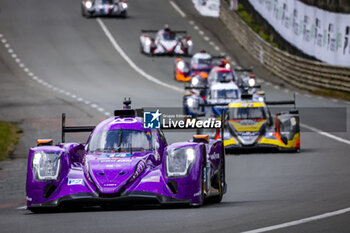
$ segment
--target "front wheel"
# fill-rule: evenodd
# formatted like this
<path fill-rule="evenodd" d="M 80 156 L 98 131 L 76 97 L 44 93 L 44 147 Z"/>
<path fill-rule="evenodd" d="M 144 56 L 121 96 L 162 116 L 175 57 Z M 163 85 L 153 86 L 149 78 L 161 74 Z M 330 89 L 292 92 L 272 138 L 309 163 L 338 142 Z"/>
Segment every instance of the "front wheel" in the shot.
<path fill-rule="evenodd" d="M 127 11 L 125 10 L 121 12 L 121 17 L 126 18 L 127 18 Z"/>
<path fill-rule="evenodd" d="M 219 194 L 215 196 L 212 197 L 211 200 L 213 203 L 220 203 L 222 201 L 224 190 L 223 191 L 224 187 L 224 169 L 221 164 L 218 185 L 219 190 Z"/>
<path fill-rule="evenodd" d="M 142 44 L 140 42 L 140 53 L 143 54 L 144 54 L 144 52 Z"/>

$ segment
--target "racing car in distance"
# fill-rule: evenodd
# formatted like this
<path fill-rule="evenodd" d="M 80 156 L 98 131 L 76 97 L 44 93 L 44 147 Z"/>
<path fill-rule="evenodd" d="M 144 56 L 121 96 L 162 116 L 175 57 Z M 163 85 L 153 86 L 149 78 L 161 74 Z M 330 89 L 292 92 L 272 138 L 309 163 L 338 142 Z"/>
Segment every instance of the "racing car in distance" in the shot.
<path fill-rule="evenodd" d="M 175 60 L 174 69 L 174 79 L 178 81 L 188 82 L 190 81 L 192 76 L 199 75 L 204 78 L 207 78 L 210 71 L 215 65 L 219 65 L 214 61 L 218 61 L 215 59 L 221 59 L 225 57 L 219 56 L 213 56 L 208 53 L 203 49 L 201 51 L 193 55 L 190 62 L 188 62 L 181 58 L 179 58 Z"/>
<path fill-rule="evenodd" d="M 256 85 L 256 75 L 251 73 L 253 69 L 233 69 L 230 64 L 228 60 L 222 60 L 220 65 L 216 66 L 212 68 L 207 79 L 208 81 L 208 85 L 210 85 L 214 83 L 225 81 L 232 81 L 236 83 L 240 88 L 242 92 L 242 93 L 253 94 L 251 95 L 256 95 L 263 92 L 259 92 L 258 89 L 260 89 L 260 85 Z M 263 96 L 265 95 L 263 94 L 259 94 Z"/>
<path fill-rule="evenodd" d="M 194 135 L 192 139 L 186 142 L 180 142 L 168 145 L 162 130 L 143 128 L 143 118 L 138 116 L 139 111 L 130 108 L 130 101 L 126 101 L 123 110 L 116 110 L 113 116 L 103 121 L 96 126 L 81 126 L 69 127 L 65 126 L 65 115 L 62 115 L 62 142 L 54 146 L 51 139 L 37 140 L 37 147 L 30 148 L 28 160 L 26 188 L 27 208 L 33 212 L 39 212 L 51 207 L 59 207 L 72 204 L 99 206 L 132 202 L 138 202 L 165 204 L 176 204 L 183 203 L 195 206 L 201 206 L 205 198 L 209 198 L 215 202 L 220 202 L 226 190 L 225 175 L 225 154 L 222 141 L 209 139 L 207 135 Z M 85 144 L 75 143 L 64 143 L 64 134 L 68 132 L 88 132 L 92 131 Z"/>
<path fill-rule="evenodd" d="M 284 151 L 299 152 L 300 148 L 300 137 L 299 114 L 298 110 L 295 107 L 295 99 L 290 101 L 274 101 L 266 102 L 253 100 L 251 95 L 247 95 L 240 100 L 236 100 L 229 104 L 225 114 L 225 120 L 224 143 L 225 149 L 234 152 L 243 149 L 277 149 L 280 151 Z M 271 105 L 291 105 L 294 104 L 294 108 L 289 111 L 281 112 L 277 113 L 274 121 L 271 114 L 270 109 L 266 106 Z M 217 139 L 221 137 L 215 130 L 206 130 L 198 130 L 197 133 L 206 133 L 211 137 Z"/>
<path fill-rule="evenodd" d="M 145 54 L 153 56 L 154 55 L 182 55 L 186 56 L 191 55 L 193 46 L 193 42 L 190 36 L 186 36 L 187 32 L 183 30 L 170 30 L 169 26 L 165 25 L 164 29 L 158 30 L 141 30 L 142 33 L 148 33 L 140 35 L 140 51 Z M 155 39 L 149 35 L 151 33 L 156 33 Z M 177 36 L 177 34 L 184 34 L 184 36 Z"/>
<path fill-rule="evenodd" d="M 240 98 L 241 94 L 239 87 L 234 82 L 230 81 L 221 81 L 223 82 L 214 83 L 208 87 L 200 88 L 188 87 L 185 89 L 190 89 L 190 92 L 185 94 L 183 99 L 184 113 L 185 115 L 189 115 L 194 118 L 201 116 L 209 116 L 220 117 L 223 108 L 227 108 L 228 104 L 233 101 Z M 193 78 L 200 79 L 198 76 Z"/>
<path fill-rule="evenodd" d="M 211 70 L 208 78 L 206 79 L 199 75 L 191 77 L 191 81 L 188 86 L 185 86 L 185 89 L 190 90 L 185 93 L 183 100 L 184 114 L 189 115 L 194 118 L 206 115 L 206 116 L 219 117 L 221 114 L 223 109 L 226 109 L 229 103 L 235 100 L 240 99 L 242 94 L 251 94 L 254 100 L 261 101 L 265 101 L 265 92 L 258 90 L 261 85 L 255 85 L 255 78 L 251 76 L 248 76 L 248 80 L 243 80 L 237 77 L 227 61 L 224 61 L 220 66 L 216 66 Z M 236 84 L 240 82 L 240 85 Z"/>
<path fill-rule="evenodd" d="M 89 17 L 106 16 L 116 16 L 127 17 L 128 3 L 127 5 L 126 0 L 83 0 L 81 4 L 81 8 L 82 16 L 89 18 Z"/>

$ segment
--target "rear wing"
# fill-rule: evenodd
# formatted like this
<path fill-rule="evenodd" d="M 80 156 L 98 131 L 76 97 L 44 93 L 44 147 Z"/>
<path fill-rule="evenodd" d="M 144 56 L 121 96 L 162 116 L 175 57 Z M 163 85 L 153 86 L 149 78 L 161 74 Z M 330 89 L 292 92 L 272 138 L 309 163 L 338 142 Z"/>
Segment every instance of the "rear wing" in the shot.
<path fill-rule="evenodd" d="M 152 29 L 142 29 L 141 32 L 144 33 L 156 33 L 160 30 Z M 185 30 L 171 30 L 170 32 L 181 34 L 187 34 L 187 31 Z"/>
<path fill-rule="evenodd" d="M 239 85 L 240 88 L 244 88 L 253 89 L 251 88 L 261 89 L 261 85 L 259 85 L 261 84 L 252 86 L 246 85 Z"/>
<path fill-rule="evenodd" d="M 63 144 L 65 141 L 65 134 L 68 133 L 73 133 L 92 132 L 95 128 L 95 126 L 66 126 L 66 114 L 64 113 L 62 113 L 62 117 L 61 134 L 61 140 Z M 143 109 L 125 109 L 123 110 L 115 110 L 114 112 L 114 116 L 117 117 L 143 117 Z"/>
<path fill-rule="evenodd" d="M 296 109 L 296 97 L 294 92 L 293 96 L 293 100 L 289 100 L 275 101 L 266 101 L 265 104 L 268 105 L 294 105 L 294 109 Z"/>
<path fill-rule="evenodd" d="M 184 89 L 186 90 L 193 89 L 204 90 L 209 88 L 207 87 L 197 87 L 185 86 Z"/>
<path fill-rule="evenodd" d="M 227 106 L 230 104 L 226 103 L 218 103 L 214 104 L 207 103 L 203 104 L 199 104 L 199 106 L 209 107 L 216 106 Z"/>
<path fill-rule="evenodd" d="M 254 71 L 250 68 L 243 68 L 239 69 L 234 69 L 235 72 L 252 72 Z"/>
<path fill-rule="evenodd" d="M 212 59 L 226 59 L 226 56 L 218 55 L 214 55 L 216 56 L 211 56 Z"/>
<path fill-rule="evenodd" d="M 90 132 L 94 130 L 95 126 L 66 126 L 66 114 L 64 113 L 62 113 L 62 131 L 61 140 L 63 144 L 65 141 L 65 133 L 75 133 L 86 132 Z"/>

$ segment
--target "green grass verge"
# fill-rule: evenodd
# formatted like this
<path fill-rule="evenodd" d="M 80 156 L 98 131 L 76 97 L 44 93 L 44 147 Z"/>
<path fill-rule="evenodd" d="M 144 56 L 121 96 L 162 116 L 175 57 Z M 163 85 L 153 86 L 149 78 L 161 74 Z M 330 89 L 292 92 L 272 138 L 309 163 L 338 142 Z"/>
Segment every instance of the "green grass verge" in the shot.
<path fill-rule="evenodd" d="M 248 26 L 252 28 L 253 30 L 254 31 L 259 34 L 261 38 L 262 38 L 273 46 L 276 47 L 278 47 L 277 43 L 273 42 L 273 35 L 269 35 L 264 32 L 264 30 L 263 26 L 257 24 L 254 19 L 252 15 L 253 14 L 250 14 L 245 10 L 243 5 L 240 3 L 239 2 L 237 12 L 240 17 L 248 24 Z"/>
<path fill-rule="evenodd" d="M 10 154 L 14 151 L 15 147 L 19 140 L 19 133 L 21 133 L 21 131 L 15 123 L 3 122 L 0 121 L 0 161 L 8 158 Z"/>
<path fill-rule="evenodd" d="M 345 100 L 350 101 L 350 94 L 342 92 L 331 90 L 327 90 L 315 89 L 317 90 L 312 90 L 311 93 L 327 97 L 332 97 Z"/>

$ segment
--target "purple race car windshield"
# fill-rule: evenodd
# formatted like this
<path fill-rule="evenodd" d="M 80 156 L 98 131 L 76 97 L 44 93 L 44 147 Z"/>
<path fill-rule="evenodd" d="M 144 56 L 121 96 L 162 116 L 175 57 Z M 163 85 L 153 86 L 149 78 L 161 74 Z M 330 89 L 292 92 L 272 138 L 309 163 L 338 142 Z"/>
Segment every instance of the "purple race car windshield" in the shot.
<path fill-rule="evenodd" d="M 88 152 L 127 152 L 131 153 L 135 151 L 152 151 L 152 136 L 150 132 L 146 131 L 135 130 L 127 129 L 116 129 L 114 130 L 108 130 L 100 132 L 95 132 L 92 136 L 89 142 L 88 147 Z"/>

